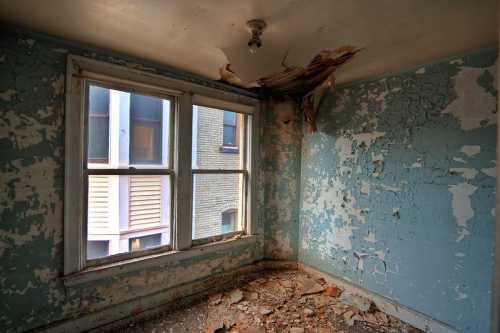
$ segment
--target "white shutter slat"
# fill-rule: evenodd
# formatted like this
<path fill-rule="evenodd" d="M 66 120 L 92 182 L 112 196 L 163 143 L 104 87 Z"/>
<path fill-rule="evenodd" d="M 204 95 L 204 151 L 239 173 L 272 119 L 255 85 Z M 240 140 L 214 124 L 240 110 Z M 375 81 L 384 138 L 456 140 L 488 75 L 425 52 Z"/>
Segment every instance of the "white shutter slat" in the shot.
<path fill-rule="evenodd" d="M 161 223 L 161 188 L 162 176 L 130 176 L 129 183 L 129 225 L 130 229 L 141 229 L 159 226 Z"/>
<path fill-rule="evenodd" d="M 108 223 L 109 219 L 109 189 L 110 181 L 108 176 L 89 176 L 88 187 L 88 226 L 89 234 L 95 233 L 94 230 L 105 229 L 109 227 Z"/>

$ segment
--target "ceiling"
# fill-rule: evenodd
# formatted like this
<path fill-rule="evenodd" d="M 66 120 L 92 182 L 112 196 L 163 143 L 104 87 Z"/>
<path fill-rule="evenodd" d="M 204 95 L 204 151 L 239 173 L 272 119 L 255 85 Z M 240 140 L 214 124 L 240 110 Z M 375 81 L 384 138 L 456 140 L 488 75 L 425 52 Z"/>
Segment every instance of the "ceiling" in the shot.
<path fill-rule="evenodd" d="M 0 21 L 6 22 L 65 38 L 155 61 L 215 79 L 219 79 L 218 68 L 228 62 L 244 81 L 249 82 L 280 70 L 283 56 L 289 50 L 287 64 L 305 66 L 321 49 L 330 49 L 347 44 L 365 48 L 353 61 L 338 71 L 338 82 L 345 82 L 397 71 L 403 68 L 412 67 L 443 57 L 498 43 L 497 8 L 496 0 L 304 0 L 254 0 L 250 1 L 218 0 L 214 1 L 200 0 L 169 1 L 161 0 L 0 0 Z M 249 54 L 247 46 L 249 35 L 245 25 L 246 20 L 262 17 L 268 25 L 262 36 L 263 46 L 257 54 Z"/>

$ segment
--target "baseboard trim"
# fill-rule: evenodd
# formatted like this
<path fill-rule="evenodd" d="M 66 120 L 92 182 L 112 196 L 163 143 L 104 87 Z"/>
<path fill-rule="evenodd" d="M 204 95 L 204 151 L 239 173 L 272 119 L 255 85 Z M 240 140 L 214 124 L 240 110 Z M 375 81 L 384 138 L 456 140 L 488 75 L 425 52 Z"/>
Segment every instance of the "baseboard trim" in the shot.
<path fill-rule="evenodd" d="M 360 295 L 369 299 L 375 303 L 379 309 L 386 313 L 399 319 L 404 322 L 408 323 L 414 327 L 429 333 L 459 333 L 456 329 L 438 320 L 432 318 L 422 313 L 402 305 L 393 300 L 355 285 L 347 281 L 316 269 L 303 263 L 298 263 L 298 269 L 316 278 L 322 278 L 329 283 L 334 284 L 351 293 Z"/>

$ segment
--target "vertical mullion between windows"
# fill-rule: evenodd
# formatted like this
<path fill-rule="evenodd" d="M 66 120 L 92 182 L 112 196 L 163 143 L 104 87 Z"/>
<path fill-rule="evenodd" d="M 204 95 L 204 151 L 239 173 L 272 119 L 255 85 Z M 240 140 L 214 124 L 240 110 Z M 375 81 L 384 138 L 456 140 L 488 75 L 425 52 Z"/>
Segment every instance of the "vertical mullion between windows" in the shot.
<path fill-rule="evenodd" d="M 256 227 L 257 211 L 257 199 L 256 192 L 257 169 L 260 151 L 259 146 L 259 117 L 260 112 L 256 106 L 255 111 L 252 116 L 247 116 L 246 134 L 247 140 L 245 144 L 246 150 L 249 157 L 246 164 L 247 172 L 247 195 L 246 230 L 247 234 L 254 235 L 257 231 Z"/>
<path fill-rule="evenodd" d="M 242 167 L 244 170 L 248 170 L 248 154 L 247 143 L 249 139 L 247 128 L 248 128 L 248 115 L 242 114 L 242 124 L 241 132 L 243 135 L 239 135 L 242 158 Z M 241 175 L 243 184 L 241 196 L 241 205 L 242 211 L 241 210 L 242 225 L 242 229 L 244 233 L 248 233 L 247 227 L 248 225 L 247 211 L 248 207 L 248 173 L 246 172 Z"/>
<path fill-rule="evenodd" d="M 190 249 L 192 242 L 192 181 L 191 161 L 192 141 L 192 96 L 189 94 L 183 94 L 177 98 L 176 109 L 177 110 L 175 119 L 176 125 L 174 169 L 175 171 L 175 190 L 174 201 L 175 209 L 173 231 L 173 249 L 180 250 Z"/>

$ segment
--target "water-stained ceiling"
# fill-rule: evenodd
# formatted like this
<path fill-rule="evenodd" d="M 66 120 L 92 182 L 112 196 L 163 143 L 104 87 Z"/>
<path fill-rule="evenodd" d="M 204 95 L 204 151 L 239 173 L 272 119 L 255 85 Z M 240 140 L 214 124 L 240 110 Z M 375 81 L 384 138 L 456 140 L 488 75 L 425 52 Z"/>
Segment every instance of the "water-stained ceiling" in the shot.
<path fill-rule="evenodd" d="M 283 56 L 289 50 L 287 64 L 305 66 L 321 49 L 331 49 L 347 44 L 365 49 L 339 71 L 336 82 L 344 82 L 396 71 L 402 68 L 416 66 L 434 59 L 498 43 L 497 0 L 376 0 L 283 0 L 279 1 L 261 0 L 245 1 L 223 0 L 212 1 L 202 0 L 165 1 L 159 0 L 43 0 L 0 0 L 0 20 L 5 22 L 73 40 L 151 60 L 215 79 L 219 78 L 218 68 L 228 62 L 244 81 L 251 81 L 280 70 Z M 247 46 L 249 35 L 245 25 L 246 20 L 262 17 L 268 24 L 262 37 L 263 45 L 257 54 L 249 54 Z"/>

